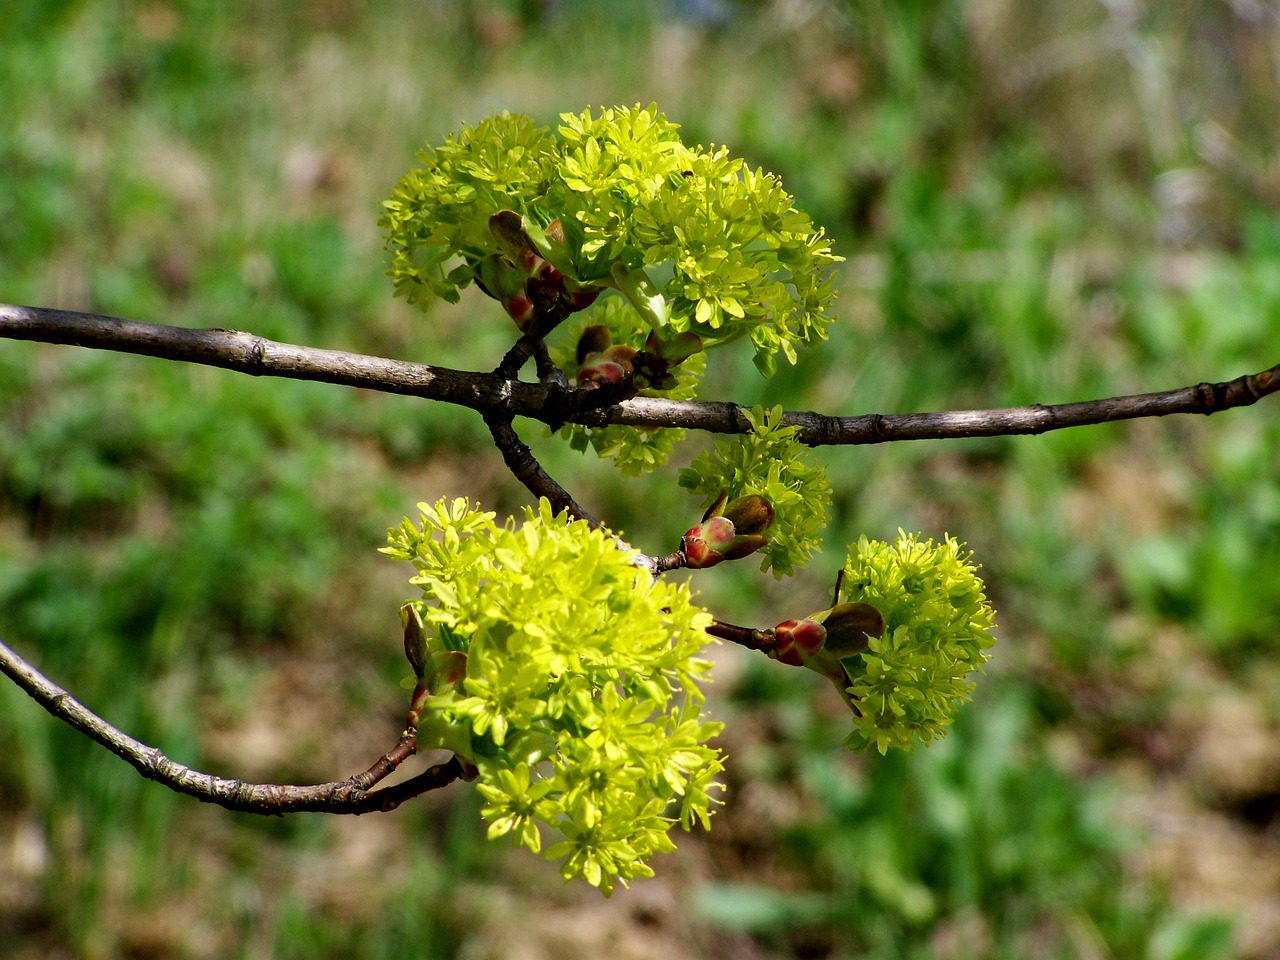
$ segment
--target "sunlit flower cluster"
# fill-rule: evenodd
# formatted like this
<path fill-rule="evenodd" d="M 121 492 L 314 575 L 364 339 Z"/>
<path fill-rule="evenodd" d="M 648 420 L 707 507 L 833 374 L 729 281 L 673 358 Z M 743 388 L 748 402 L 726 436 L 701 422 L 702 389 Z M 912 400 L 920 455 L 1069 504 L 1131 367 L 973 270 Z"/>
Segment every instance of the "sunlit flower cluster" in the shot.
<path fill-rule="evenodd" d="M 867 651 L 847 662 L 851 683 L 849 689 L 857 704 L 854 729 L 845 742 L 852 750 L 872 746 L 883 754 L 890 747 L 906 748 L 941 737 L 959 706 L 970 699 L 973 685 L 966 677 L 990 658 L 987 651 L 993 644 L 993 613 L 970 553 L 950 537 L 939 543 L 900 532 L 893 544 L 861 538 L 851 548 L 844 568 L 845 600 L 869 603 L 882 613 L 886 627 L 882 636 L 869 637 Z"/>
<path fill-rule="evenodd" d="M 797 345 L 824 338 L 834 294 L 829 267 L 840 259 L 831 253 L 829 238 L 799 210 L 774 175 L 750 168 L 723 147 L 686 146 L 671 123 L 651 105 L 564 114 L 555 132 L 538 126 L 525 116 L 495 115 L 418 154 L 422 166 L 405 174 L 384 206 L 381 222 L 392 257 L 391 274 L 398 294 L 424 306 L 436 297 L 452 302 L 504 248 L 490 227 L 490 218 L 507 210 L 521 217 L 543 257 L 567 278 L 574 289 L 617 289 L 648 324 L 667 336 L 693 331 L 707 347 L 747 337 L 755 348 L 755 363 L 764 374 L 772 373 L 778 355 L 794 363 Z"/>
<path fill-rule="evenodd" d="M 615 883 L 650 874 L 648 856 L 674 848 L 667 831 L 674 825 L 707 824 L 721 761 L 719 751 L 706 743 L 721 727 L 702 716 L 698 685 L 710 665 L 698 656 L 711 617 L 691 602 L 687 586 L 654 579 L 609 534 L 552 512 L 545 499 L 517 528 L 460 500 L 419 505 L 420 519 L 389 530 L 388 556 L 413 563 L 422 596 L 412 611 L 425 629 L 425 649 L 414 658 L 426 665 L 465 660 L 465 670 L 432 685 L 417 728 L 419 749 L 448 748 L 476 769 L 491 838 L 508 834 L 532 851 L 562 861 L 562 874 L 586 880 L 609 894 Z M 539 825 L 559 837 L 544 850 Z"/>

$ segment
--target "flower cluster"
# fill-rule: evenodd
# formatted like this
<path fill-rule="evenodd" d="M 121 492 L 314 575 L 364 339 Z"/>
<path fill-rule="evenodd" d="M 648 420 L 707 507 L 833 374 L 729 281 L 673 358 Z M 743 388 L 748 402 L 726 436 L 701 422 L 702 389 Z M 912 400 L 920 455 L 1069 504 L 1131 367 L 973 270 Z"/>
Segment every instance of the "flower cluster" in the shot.
<path fill-rule="evenodd" d="M 767 544 L 761 551 L 761 570 L 772 569 L 776 577 L 792 574 L 794 567 L 805 565 L 817 546 L 821 530 L 825 527 L 831 488 L 823 467 L 808 462 L 803 445 L 795 438 L 796 428 L 783 426 L 781 408 L 768 411 L 756 407 L 748 416 L 754 432 L 719 442 L 680 473 L 679 485 L 712 499 L 724 489 L 732 499 L 748 494 L 758 494 L 772 504 L 775 513 Z"/>
<path fill-rule="evenodd" d="M 749 168 L 721 147 L 686 146 L 676 127 L 651 105 L 563 115 L 555 133 L 537 126 L 527 117 L 504 114 L 491 117 L 418 154 L 422 166 L 402 176 L 380 219 L 392 257 L 391 273 L 397 293 L 425 306 L 435 296 L 456 303 L 460 289 L 478 278 L 494 296 L 491 269 L 512 253 L 496 223 L 518 219 L 531 247 L 563 277 L 569 291 L 618 290 L 661 339 L 693 332 L 707 347 L 746 337 L 754 345 L 756 366 L 768 376 L 778 354 L 795 361 L 797 345 L 824 338 L 834 294 L 829 267 L 838 261 L 825 234 L 800 212 L 774 175 Z"/>
<path fill-rule="evenodd" d="M 860 538 L 851 548 L 843 571 L 846 599 L 872 605 L 884 615 L 884 635 L 867 637 L 867 647 L 858 658 L 842 660 L 850 680 L 847 690 L 857 705 L 853 731 L 844 741 L 852 750 L 873 746 L 882 754 L 890 747 L 909 749 L 912 745 L 941 737 L 957 708 L 969 699 L 974 685 L 965 678 L 989 659 L 988 649 L 993 645 L 993 610 L 985 598 L 984 587 L 968 552 L 953 537 L 936 544 L 932 539 L 922 540 L 902 532 L 892 544 Z"/>
<path fill-rule="evenodd" d="M 674 849 L 667 832 L 675 825 L 707 824 L 722 758 L 707 742 L 721 727 L 701 716 L 698 683 L 710 666 L 698 656 L 711 617 L 691 602 L 687 586 L 655 580 L 609 534 L 552 512 L 545 498 L 518 529 L 460 500 L 419 505 L 420 519 L 389 530 L 387 555 L 413 563 L 423 598 L 408 605 L 406 644 L 416 675 L 429 681 L 418 724 L 418 748 L 446 747 L 476 770 L 491 838 L 508 834 L 535 853 L 543 850 L 539 825 L 561 836 L 543 854 L 562 861 L 562 875 L 585 879 L 608 895 L 616 882 L 653 874 L 645 862 L 651 854 Z M 413 624 L 421 624 L 420 639 L 410 642 Z"/>
<path fill-rule="evenodd" d="M 516 526 L 461 500 L 419 505 L 420 517 L 390 530 L 385 554 L 413 563 L 422 596 L 403 606 L 405 652 L 417 681 L 407 717 L 420 747 L 452 750 L 481 794 L 489 838 L 504 836 L 559 863 L 563 877 L 584 879 L 609 895 L 616 884 L 650 874 L 649 856 L 672 849 L 671 827 L 708 823 L 723 757 L 709 742 L 721 728 L 700 713 L 708 662 L 698 656 L 713 620 L 692 602 L 688 586 L 659 580 L 614 536 L 541 505 Z M 418 154 L 422 166 L 404 175 L 382 211 L 396 292 L 424 308 L 437 297 L 454 303 L 471 283 L 499 302 L 531 342 L 544 339 L 552 361 L 580 390 L 692 399 L 705 366 L 705 349 L 742 339 L 752 342 L 757 369 L 769 376 L 779 355 L 795 363 L 797 346 L 825 338 L 832 301 L 830 244 L 771 175 L 748 167 L 722 147 L 689 147 L 655 107 L 564 114 L 553 132 L 522 116 L 495 115 Z M 746 630 L 754 647 L 781 663 L 816 671 L 835 685 L 854 715 L 849 748 L 906 748 L 941 736 L 992 646 L 992 611 L 969 555 L 950 537 L 937 544 L 901 533 L 892 545 L 863 538 L 851 548 L 831 608 L 763 631 L 718 624 L 722 637 Z M 749 412 L 750 432 L 715 444 L 681 472 L 679 483 L 711 504 L 667 564 L 699 569 L 760 553 L 762 569 L 783 577 L 809 561 L 827 519 L 831 486 L 778 408 Z M 683 430 L 567 425 L 560 431 L 578 451 L 590 446 L 633 476 L 664 463 Z"/>

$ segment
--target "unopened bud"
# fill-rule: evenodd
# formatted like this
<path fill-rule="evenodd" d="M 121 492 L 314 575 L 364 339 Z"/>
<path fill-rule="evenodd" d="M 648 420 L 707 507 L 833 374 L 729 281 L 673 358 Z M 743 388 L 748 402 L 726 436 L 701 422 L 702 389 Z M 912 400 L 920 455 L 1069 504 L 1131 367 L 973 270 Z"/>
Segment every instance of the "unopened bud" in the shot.
<path fill-rule="evenodd" d="M 722 516 L 714 516 L 687 530 L 682 539 L 681 548 L 685 554 L 687 567 L 694 569 L 704 569 L 715 565 L 727 558 L 726 554 L 734 544 L 735 534 L 733 522 Z"/>
<path fill-rule="evenodd" d="M 524 295 L 515 295 L 502 300 L 502 304 L 508 313 L 522 331 L 525 329 L 534 316 L 535 310 L 533 302 Z"/>
<path fill-rule="evenodd" d="M 588 354 L 581 365 L 577 377 L 578 385 L 612 383 L 621 382 L 630 372 L 629 364 L 624 365 L 611 357 L 608 351 L 602 353 L 598 352 Z"/>
<path fill-rule="evenodd" d="M 430 692 L 426 683 L 420 679 L 415 686 L 412 695 L 409 709 L 406 716 L 406 728 L 417 729 L 421 720 L 421 716 Z"/>
<path fill-rule="evenodd" d="M 736 530 L 739 535 L 756 535 L 764 533 L 771 525 L 774 519 L 775 511 L 771 501 L 759 494 L 748 494 L 737 498 L 723 509 L 723 515 L 732 521 Z"/>
<path fill-rule="evenodd" d="M 822 613 L 813 615 L 813 619 L 821 621 L 826 629 L 828 638 L 826 649 L 837 658 L 853 657 L 864 652 L 868 647 L 869 639 L 883 636 L 886 629 L 884 617 L 876 607 L 864 602 L 840 603 Z"/>
<path fill-rule="evenodd" d="M 633 368 L 633 360 L 637 353 L 635 348 L 622 344 L 616 344 L 611 346 L 605 351 L 605 355 L 612 361 L 622 365 L 629 373 Z"/>
<path fill-rule="evenodd" d="M 400 613 L 403 629 L 403 640 L 405 654 L 417 679 L 423 679 L 428 657 L 427 634 L 416 603 L 409 602 L 401 607 Z"/>
<path fill-rule="evenodd" d="M 774 645 L 767 651 L 769 656 L 785 664 L 796 666 L 803 666 L 823 648 L 828 638 L 828 632 L 821 623 L 811 619 L 796 620 L 790 619 L 778 624 L 774 629 Z"/>
<path fill-rule="evenodd" d="M 768 499 L 757 494 L 748 494 L 728 503 L 727 491 L 723 490 L 703 515 L 701 523 L 687 531 L 682 540 L 687 566 L 696 569 L 712 566 L 724 560 L 736 560 L 754 553 L 767 545 L 768 541 L 762 534 L 771 525 L 774 515 L 773 506 Z"/>

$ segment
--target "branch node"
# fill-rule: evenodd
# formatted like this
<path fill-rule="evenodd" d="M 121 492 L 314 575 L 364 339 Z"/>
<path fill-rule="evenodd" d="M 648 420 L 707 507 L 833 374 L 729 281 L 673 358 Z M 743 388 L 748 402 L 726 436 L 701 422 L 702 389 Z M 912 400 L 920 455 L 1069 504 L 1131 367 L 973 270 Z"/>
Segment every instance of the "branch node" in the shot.
<path fill-rule="evenodd" d="M 253 376 L 261 376 L 266 370 L 267 341 L 259 336 L 255 336 L 247 352 L 248 368 L 246 372 Z"/>

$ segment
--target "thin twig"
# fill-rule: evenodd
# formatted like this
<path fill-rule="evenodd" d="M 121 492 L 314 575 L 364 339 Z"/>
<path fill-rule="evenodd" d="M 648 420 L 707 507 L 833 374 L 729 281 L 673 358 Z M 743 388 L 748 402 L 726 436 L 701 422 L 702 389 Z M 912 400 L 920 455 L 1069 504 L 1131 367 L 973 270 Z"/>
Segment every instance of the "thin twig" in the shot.
<path fill-rule="evenodd" d="M 753 650 L 760 650 L 772 646 L 775 636 L 773 630 L 761 630 L 737 625 L 718 620 L 714 621 L 705 631 L 710 635 L 740 645 Z"/>
<path fill-rule="evenodd" d="M 236 811 L 267 815 L 307 811 L 340 814 L 356 814 L 392 810 L 407 800 L 422 793 L 445 786 L 464 775 L 463 765 L 455 757 L 409 780 L 374 791 L 370 790 L 416 751 L 416 734 L 406 730 L 399 743 L 366 771 L 342 781 L 311 785 L 257 784 L 202 773 L 170 759 L 158 749 L 139 742 L 92 712 L 4 643 L 0 641 L 0 670 L 33 698 L 44 709 L 128 762 L 145 778 L 163 784 L 173 790 Z"/>
<path fill-rule="evenodd" d="M 563 486 L 548 473 L 537 460 L 528 446 L 521 441 L 513 428 L 511 417 L 486 416 L 485 421 L 508 469 L 534 496 L 547 498 L 555 513 L 565 509 L 574 518 L 585 520 L 595 529 L 604 525 L 578 504 Z"/>
<path fill-rule="evenodd" d="M 683 568 L 687 565 L 687 555 L 683 549 L 679 549 L 662 557 L 646 557 L 647 565 L 654 575 Z"/>
<path fill-rule="evenodd" d="M 455 403 L 492 415 L 520 416 L 551 424 L 574 422 L 592 426 L 615 424 L 648 427 L 679 427 L 727 435 L 750 431 L 745 408 L 735 403 L 668 400 L 636 397 L 599 407 L 603 397 L 553 384 L 527 383 L 495 376 L 342 352 L 278 343 L 245 333 L 225 330 L 193 330 L 45 308 L 0 305 L 0 337 L 84 346 L 212 365 L 255 375 L 322 381 Z M 1168 391 L 1047 406 L 1039 404 L 1013 408 L 904 414 L 872 414 L 844 417 L 797 411 L 784 413 L 783 424 L 799 427 L 798 439 L 812 446 L 1037 434 L 1069 427 L 1176 414 L 1209 414 L 1248 405 L 1280 389 L 1280 364 L 1261 372 L 1218 383 L 1201 383 Z"/>

